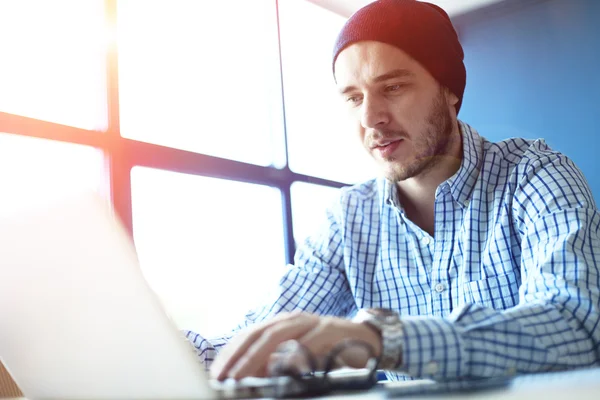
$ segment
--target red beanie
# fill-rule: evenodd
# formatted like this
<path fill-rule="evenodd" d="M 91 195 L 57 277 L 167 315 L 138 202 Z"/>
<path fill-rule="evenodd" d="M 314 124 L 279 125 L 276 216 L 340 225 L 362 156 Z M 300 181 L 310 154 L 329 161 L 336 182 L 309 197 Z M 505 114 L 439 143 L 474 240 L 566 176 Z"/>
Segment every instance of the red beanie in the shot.
<path fill-rule="evenodd" d="M 447 13 L 439 7 L 429 3 L 412 0 L 377 0 L 359 10 L 350 17 L 339 34 L 335 44 L 333 56 L 333 66 L 335 74 L 335 61 L 342 50 L 354 43 L 362 41 L 376 41 L 389 44 L 404 51 L 418 62 L 442 85 L 446 87 L 459 98 L 456 107 L 457 115 L 461 107 L 466 81 L 466 70 L 463 62 L 464 54 L 456 32 Z"/>

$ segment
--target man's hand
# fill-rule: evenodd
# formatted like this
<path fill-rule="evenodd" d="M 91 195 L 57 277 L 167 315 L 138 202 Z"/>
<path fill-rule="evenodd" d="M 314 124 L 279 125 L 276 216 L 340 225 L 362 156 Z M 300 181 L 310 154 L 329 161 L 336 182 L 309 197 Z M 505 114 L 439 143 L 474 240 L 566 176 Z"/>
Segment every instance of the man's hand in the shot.
<path fill-rule="evenodd" d="M 331 317 L 325 317 L 299 312 L 292 312 L 279 315 L 267 322 L 253 326 L 237 335 L 223 350 L 216 359 L 211 368 L 211 376 L 219 380 L 223 380 L 227 378 L 240 379 L 251 376 L 267 376 L 269 364 L 276 356 L 276 350 L 283 343 L 290 340 L 295 340 L 313 354 L 317 360 L 323 360 L 336 345 L 347 339 L 358 340 L 365 342 L 373 348 L 377 357 L 381 351 L 381 339 L 374 330 L 363 324 L 355 323 L 347 319 Z M 368 360 L 368 354 L 360 348 L 357 352 L 352 352 L 351 357 L 345 357 L 344 361 L 348 366 L 358 368 L 364 367 Z"/>

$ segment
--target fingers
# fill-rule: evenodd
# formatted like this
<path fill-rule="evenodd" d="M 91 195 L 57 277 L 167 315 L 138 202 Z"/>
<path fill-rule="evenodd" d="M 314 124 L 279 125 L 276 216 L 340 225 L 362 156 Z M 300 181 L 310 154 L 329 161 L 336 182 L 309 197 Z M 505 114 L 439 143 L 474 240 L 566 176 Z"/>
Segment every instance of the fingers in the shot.
<path fill-rule="evenodd" d="M 232 366 L 247 352 L 250 347 L 263 333 L 266 330 L 280 322 L 297 316 L 300 312 L 293 312 L 291 313 L 283 313 L 266 322 L 253 326 L 241 332 L 233 338 L 229 344 L 225 346 L 213 363 L 210 370 L 211 378 L 222 380 L 226 378 Z"/>
<path fill-rule="evenodd" d="M 211 369 L 211 376 L 222 381 L 227 378 L 240 379 L 250 376 L 264 376 L 268 374 L 284 374 L 290 371 L 305 372 L 307 365 L 299 365 L 301 361 L 306 363 L 306 354 L 300 356 L 277 351 L 280 344 L 296 339 L 298 345 L 296 350 L 302 350 L 303 346 L 320 364 L 335 347 L 346 340 L 353 340 L 363 342 L 372 347 L 376 357 L 381 353 L 381 339 L 377 333 L 366 325 L 339 318 L 318 316 L 299 312 L 279 316 L 268 322 L 249 329 L 236 337 L 218 356 Z M 352 343 L 337 356 L 338 366 L 347 366 L 355 368 L 363 368 L 372 355 L 368 348 Z M 288 348 L 287 352 L 294 353 L 294 349 Z"/>
<path fill-rule="evenodd" d="M 268 376 L 301 376 L 312 372 L 318 368 L 315 364 L 316 360 L 312 359 L 312 354 L 309 354 L 308 350 L 295 340 L 291 340 L 281 344 L 277 349 L 275 353 L 272 353 L 268 360 L 267 371 Z"/>
<path fill-rule="evenodd" d="M 250 376 L 258 376 L 265 373 L 271 354 L 274 353 L 279 345 L 289 340 L 300 338 L 313 329 L 319 323 L 319 317 L 307 314 L 299 314 L 297 316 L 280 321 L 264 330 L 246 350 L 244 354 L 240 357 L 237 360 L 228 371 L 222 371 L 221 376 L 235 379 L 239 379 Z"/>

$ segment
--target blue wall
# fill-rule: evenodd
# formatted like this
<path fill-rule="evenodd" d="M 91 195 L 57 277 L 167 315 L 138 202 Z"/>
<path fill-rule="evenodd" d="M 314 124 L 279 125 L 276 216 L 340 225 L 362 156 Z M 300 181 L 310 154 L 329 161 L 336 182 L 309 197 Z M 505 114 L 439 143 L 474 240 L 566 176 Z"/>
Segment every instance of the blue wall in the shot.
<path fill-rule="evenodd" d="M 464 48 L 467 73 L 467 85 L 463 106 L 458 117 L 473 126 L 483 136 L 495 141 L 510 137 L 544 138 L 550 146 L 572 158 L 586 176 L 598 204 L 600 204 L 600 0 L 507 0 L 502 3 L 456 17 L 454 21 Z"/>

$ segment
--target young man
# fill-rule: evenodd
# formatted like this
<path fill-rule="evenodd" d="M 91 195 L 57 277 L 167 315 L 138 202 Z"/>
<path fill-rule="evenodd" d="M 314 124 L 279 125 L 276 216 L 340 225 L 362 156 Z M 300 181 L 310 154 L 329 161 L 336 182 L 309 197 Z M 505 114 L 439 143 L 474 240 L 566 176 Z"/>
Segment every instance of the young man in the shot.
<path fill-rule="evenodd" d="M 208 365 L 218 350 L 219 354 L 210 370 L 216 379 L 266 375 L 277 359 L 277 348 L 292 339 L 321 359 L 346 338 L 368 343 L 380 358 L 382 368 L 409 376 L 448 379 L 459 377 L 483 377 L 594 365 L 600 361 L 599 297 L 600 215 L 583 175 L 567 157 L 548 148 L 544 142 L 513 139 L 493 144 L 457 118 L 466 82 L 462 48 L 447 14 L 437 6 L 412 0 L 379 0 L 358 11 L 349 19 L 337 39 L 333 60 L 334 78 L 354 120 L 362 144 L 381 166 L 383 177 L 343 190 L 338 203 L 329 211 L 327 227 L 298 250 L 294 266 L 288 269 L 272 302 L 249 314 L 243 331 L 222 349 L 229 338 L 209 342 L 194 333 L 187 333 Z M 366 353 L 358 351 L 344 362 L 357 367 L 365 365 Z"/>

